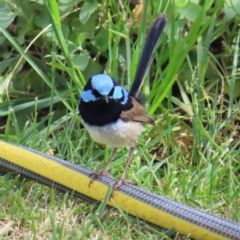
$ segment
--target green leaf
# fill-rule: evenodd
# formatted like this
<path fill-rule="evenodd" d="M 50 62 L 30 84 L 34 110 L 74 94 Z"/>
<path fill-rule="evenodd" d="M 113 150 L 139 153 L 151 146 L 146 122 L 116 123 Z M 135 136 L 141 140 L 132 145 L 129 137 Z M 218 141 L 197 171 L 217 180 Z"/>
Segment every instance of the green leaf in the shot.
<path fill-rule="evenodd" d="M 176 11 L 183 15 L 186 19 L 192 22 L 194 22 L 196 20 L 200 13 L 202 9 L 202 7 L 201 6 L 196 4 L 192 2 L 188 2 L 186 6 L 184 7 L 186 8 L 176 9 Z M 205 15 L 202 21 L 204 23 L 206 21 L 206 17 Z"/>
<path fill-rule="evenodd" d="M 240 95 L 240 82 L 235 82 L 235 86 L 233 94 L 233 97 L 234 99 L 239 97 Z M 225 93 L 230 96 L 232 94 L 231 91 L 229 83 L 226 82 L 224 85 L 224 93 Z"/>
<path fill-rule="evenodd" d="M 94 38 L 93 43 L 98 49 L 102 52 L 106 51 L 108 48 L 108 32 L 109 34 L 108 30 L 104 29 Z"/>
<path fill-rule="evenodd" d="M 11 23 L 14 19 L 17 13 L 18 12 L 13 12 L 8 8 L 6 3 L 2 2 L 0 2 L 0 25 L 4 26 L 3 27 L 3 28 L 7 28 Z"/>
<path fill-rule="evenodd" d="M 91 14 L 90 18 L 88 19 L 87 24 L 82 24 L 79 20 L 79 18 L 77 18 L 73 19 L 69 25 L 70 29 L 74 29 L 75 30 L 71 32 L 70 39 L 74 41 L 74 42 L 78 40 L 75 39 L 79 36 L 77 35 L 83 32 L 85 40 L 87 38 L 94 38 L 94 36 L 96 25 L 96 20 L 98 12 L 94 12 L 96 13 Z"/>
<path fill-rule="evenodd" d="M 85 79 L 89 79 L 92 76 L 96 74 L 98 74 L 102 72 L 103 70 L 103 66 L 97 62 L 92 60 L 90 60 L 85 70 L 82 72 L 85 78 Z"/>
<path fill-rule="evenodd" d="M 71 56 L 72 63 L 78 68 L 82 71 L 85 70 L 86 66 L 87 67 L 89 60 L 89 53 L 86 51 L 82 51 L 82 53 L 80 55 L 74 54 Z"/>
<path fill-rule="evenodd" d="M 233 8 L 236 10 L 239 10 L 239 4 L 240 4 L 239 0 L 226 0 L 225 3 L 225 5 Z"/>
<path fill-rule="evenodd" d="M 82 1 L 78 0 L 58 0 L 58 6 L 61 13 L 61 15 L 63 15 L 67 12 L 72 10 L 74 6 L 78 4 L 78 3 Z"/>
<path fill-rule="evenodd" d="M 240 1 L 238 0 L 227 0 L 224 5 L 223 9 L 222 10 L 225 14 L 226 20 L 228 21 L 232 19 L 238 14 L 240 14 L 240 10 L 239 12 L 240 6 Z"/>
<path fill-rule="evenodd" d="M 34 24 L 42 29 L 43 29 L 51 23 L 49 15 L 44 6 L 39 6 L 39 11 L 40 13 L 36 16 L 34 18 Z"/>
<path fill-rule="evenodd" d="M 7 80 L 7 78 L 0 77 L 0 96 L 4 94 L 6 90 Z"/>
<path fill-rule="evenodd" d="M 87 37 L 87 33 L 84 32 L 82 33 L 77 34 L 76 40 L 79 45 L 82 45 L 85 40 Z"/>
<path fill-rule="evenodd" d="M 6 59 L 2 61 L 0 61 L 0 73 L 2 73 L 11 63 L 13 61 L 17 58 L 16 57 L 13 57 Z"/>
<path fill-rule="evenodd" d="M 184 8 L 186 5 L 188 1 L 186 0 L 175 0 L 175 4 L 176 8 Z"/>
<path fill-rule="evenodd" d="M 60 64 L 55 62 L 51 62 L 50 64 L 49 62 L 49 65 L 56 68 L 57 69 L 62 70 L 60 71 L 65 71 L 66 67 L 65 67 Z"/>
<path fill-rule="evenodd" d="M 12 12 L 8 7 L 8 5 L 4 2 L 0 2 L 0 26 L 1 24 L 3 28 L 6 29 L 11 23 L 12 22 L 19 11 Z M 5 40 L 5 38 L 1 32 L 0 34 L 0 44 L 3 44 Z"/>
<path fill-rule="evenodd" d="M 81 24 L 85 24 L 88 20 L 91 14 L 95 12 L 97 10 L 98 6 L 98 4 L 94 1 L 89 1 L 85 3 L 84 4 L 81 9 L 80 14 L 80 21 L 83 23 Z"/>

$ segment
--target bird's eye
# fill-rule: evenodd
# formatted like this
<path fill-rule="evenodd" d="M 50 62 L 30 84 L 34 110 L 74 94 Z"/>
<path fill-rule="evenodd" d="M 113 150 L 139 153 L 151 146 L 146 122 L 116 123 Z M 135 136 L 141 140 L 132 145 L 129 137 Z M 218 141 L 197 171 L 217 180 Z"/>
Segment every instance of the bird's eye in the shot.
<path fill-rule="evenodd" d="M 97 90 L 93 89 L 92 92 L 94 96 L 98 98 L 102 96 L 101 95 Z"/>
<path fill-rule="evenodd" d="M 114 91 L 114 88 L 112 88 L 112 89 L 108 95 L 108 96 L 112 96 Z"/>

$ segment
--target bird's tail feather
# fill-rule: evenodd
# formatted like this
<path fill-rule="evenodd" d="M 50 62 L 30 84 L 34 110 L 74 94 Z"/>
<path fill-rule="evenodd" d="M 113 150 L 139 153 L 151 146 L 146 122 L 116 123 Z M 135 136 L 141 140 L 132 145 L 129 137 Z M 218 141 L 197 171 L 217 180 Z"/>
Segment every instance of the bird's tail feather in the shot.
<path fill-rule="evenodd" d="M 150 67 L 153 60 L 153 53 L 161 35 L 165 26 L 167 20 L 166 19 L 166 15 L 164 14 L 160 14 L 154 21 L 151 26 L 149 30 L 143 50 L 141 56 L 135 76 L 135 78 L 132 86 L 130 91 L 130 95 L 135 98 L 137 98 L 143 84 L 143 82 L 148 70 Z"/>

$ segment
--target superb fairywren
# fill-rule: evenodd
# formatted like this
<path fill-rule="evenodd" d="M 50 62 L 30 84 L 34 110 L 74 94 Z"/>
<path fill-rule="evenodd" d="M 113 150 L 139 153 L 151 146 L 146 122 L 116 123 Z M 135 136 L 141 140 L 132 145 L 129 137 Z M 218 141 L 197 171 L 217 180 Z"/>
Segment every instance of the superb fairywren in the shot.
<path fill-rule="evenodd" d="M 166 18 L 164 14 L 160 14 L 153 23 L 149 31 L 139 64 L 131 90 L 129 92 L 118 84 L 112 77 L 106 74 L 101 74 L 95 75 L 89 79 L 80 97 L 79 110 L 84 125 L 93 139 L 97 142 L 115 147 L 107 163 L 101 171 L 90 175 L 91 179 L 90 184 L 101 175 L 108 175 L 108 168 L 116 152 L 118 147 L 129 147 L 131 148 L 127 163 L 122 176 L 113 186 L 113 191 L 115 191 L 121 184 L 126 183 L 125 176 L 135 149 L 136 149 L 136 140 L 144 129 L 142 123 L 148 123 L 152 125 L 155 125 L 154 121 L 148 114 L 141 104 L 137 100 L 138 95 L 143 83 L 143 81 L 153 59 L 153 52 L 164 28 L 166 22 Z"/>

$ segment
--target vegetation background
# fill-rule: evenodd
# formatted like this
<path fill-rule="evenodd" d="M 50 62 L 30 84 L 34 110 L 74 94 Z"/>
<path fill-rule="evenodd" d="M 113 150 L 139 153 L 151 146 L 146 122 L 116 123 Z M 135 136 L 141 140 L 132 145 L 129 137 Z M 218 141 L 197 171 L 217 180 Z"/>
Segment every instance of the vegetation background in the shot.
<path fill-rule="evenodd" d="M 79 96 L 87 79 L 97 73 L 104 72 L 113 76 L 120 84 L 130 89 L 149 25 L 159 13 L 166 13 L 168 21 L 155 56 L 154 62 L 144 84 L 142 91 L 147 97 L 145 106 L 156 121 L 157 127 L 148 127 L 138 142 L 138 148 L 126 177 L 132 180 L 135 185 L 153 192 L 217 215 L 240 222 L 240 153 L 239 142 L 240 102 L 239 48 L 240 34 L 240 2 L 236 0 L 211 0 L 207 1 L 195 0 L 156 1 L 72 0 L 20 0 L 4 1 L 0 0 L 0 140 L 17 143 L 67 160 L 95 170 L 100 169 L 107 160 L 111 150 L 93 142 L 82 125 L 77 110 Z M 183 238 L 173 231 L 158 231 L 152 226 L 109 208 L 102 220 L 96 214 L 97 204 L 91 204 L 28 180 L 24 180 L 11 173 L 0 175 L 0 239 L 150 239 L 169 238 L 178 239 Z M 112 174 L 117 178 L 121 176 L 128 151 L 124 149 L 119 152 L 110 168 Z"/>

